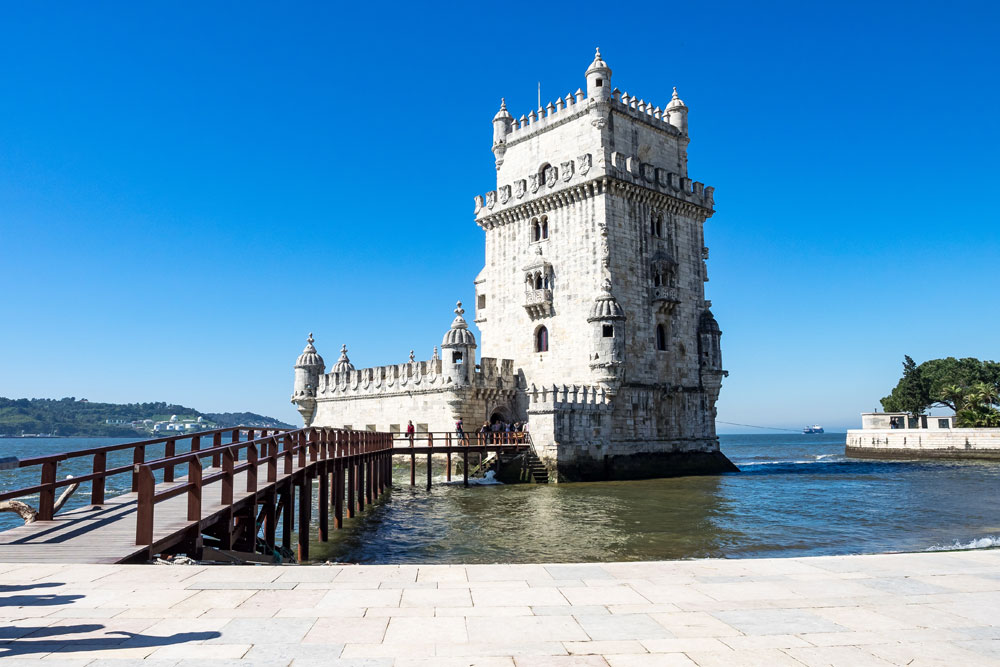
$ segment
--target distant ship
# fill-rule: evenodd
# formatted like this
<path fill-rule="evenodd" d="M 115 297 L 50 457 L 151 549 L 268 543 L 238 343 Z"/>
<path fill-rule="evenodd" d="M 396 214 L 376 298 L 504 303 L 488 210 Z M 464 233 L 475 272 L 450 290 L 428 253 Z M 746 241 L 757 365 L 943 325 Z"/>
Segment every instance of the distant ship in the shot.
<path fill-rule="evenodd" d="M 803 428 L 803 434 L 820 434 L 824 433 L 823 427 L 817 424 L 811 426 L 807 426 Z"/>

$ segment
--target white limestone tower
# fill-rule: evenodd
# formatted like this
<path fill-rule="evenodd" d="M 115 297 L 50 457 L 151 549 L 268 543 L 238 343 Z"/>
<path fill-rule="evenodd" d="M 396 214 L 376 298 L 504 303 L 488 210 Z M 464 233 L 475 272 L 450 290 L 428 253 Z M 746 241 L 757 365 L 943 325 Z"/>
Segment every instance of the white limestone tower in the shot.
<path fill-rule="evenodd" d="M 707 277 L 703 224 L 714 212 L 713 188 L 689 180 L 687 172 L 688 108 L 675 91 L 663 107 L 612 87 L 612 70 L 598 51 L 585 73 L 586 86 L 514 120 L 503 101 L 493 121 L 493 149 L 497 172 L 496 188 L 476 198 L 476 221 L 485 231 L 485 267 L 476 280 L 476 322 L 482 332 L 482 356 L 514 359 L 524 392 L 518 417 L 530 419 L 533 437 L 550 458 L 550 463 L 571 479 L 573 466 L 587 479 L 585 460 L 600 460 L 604 477 L 628 475 L 628 459 L 669 458 L 680 451 L 719 452 L 712 415 L 723 375 L 717 330 L 711 330 L 704 288 Z"/>

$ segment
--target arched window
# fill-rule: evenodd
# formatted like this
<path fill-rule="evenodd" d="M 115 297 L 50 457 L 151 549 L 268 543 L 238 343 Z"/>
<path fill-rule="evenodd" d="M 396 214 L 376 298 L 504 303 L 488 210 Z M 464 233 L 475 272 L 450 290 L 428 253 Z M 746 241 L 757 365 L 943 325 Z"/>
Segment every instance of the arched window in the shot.
<path fill-rule="evenodd" d="M 531 224 L 531 238 L 532 242 L 541 240 L 541 228 L 537 219 L 532 219 L 530 224 Z"/>
<path fill-rule="evenodd" d="M 662 274 L 659 270 L 655 270 L 653 277 L 654 286 L 659 287 L 663 286 L 663 278 Z"/>
<path fill-rule="evenodd" d="M 667 347 L 666 342 L 666 334 L 665 329 L 663 324 L 657 324 L 655 332 L 656 340 L 656 349 L 660 351 L 666 351 Z"/>
<path fill-rule="evenodd" d="M 541 273 L 535 273 L 535 289 L 543 289 L 543 279 Z"/>
<path fill-rule="evenodd" d="M 663 238 L 662 216 L 658 216 L 656 220 L 655 229 L 655 236 L 659 238 Z"/>
<path fill-rule="evenodd" d="M 651 217 L 650 224 L 650 234 L 655 236 L 656 234 L 656 225 L 655 218 Z"/>
<path fill-rule="evenodd" d="M 542 216 L 540 223 L 540 231 L 541 239 L 548 239 L 548 225 L 547 216 Z"/>
<path fill-rule="evenodd" d="M 536 330 L 535 339 L 535 352 L 547 352 L 549 348 L 548 334 L 546 326 L 541 326 Z"/>

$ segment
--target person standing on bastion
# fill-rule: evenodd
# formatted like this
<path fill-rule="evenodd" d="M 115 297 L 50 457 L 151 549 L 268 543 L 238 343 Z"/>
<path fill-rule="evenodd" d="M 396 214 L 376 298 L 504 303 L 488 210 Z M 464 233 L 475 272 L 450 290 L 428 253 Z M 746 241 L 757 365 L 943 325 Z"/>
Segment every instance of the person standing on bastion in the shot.
<path fill-rule="evenodd" d="M 409 441 L 410 447 L 414 447 L 414 437 L 415 429 L 412 420 L 408 420 L 408 423 L 406 429 L 406 434 Z"/>

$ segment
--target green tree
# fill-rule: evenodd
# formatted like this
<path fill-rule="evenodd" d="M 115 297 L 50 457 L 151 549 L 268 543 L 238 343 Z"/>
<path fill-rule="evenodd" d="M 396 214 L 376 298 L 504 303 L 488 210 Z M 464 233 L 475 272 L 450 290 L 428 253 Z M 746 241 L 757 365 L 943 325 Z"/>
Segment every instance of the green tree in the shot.
<path fill-rule="evenodd" d="M 881 400 L 883 409 L 889 412 L 905 412 L 915 415 L 923 414 L 927 409 L 937 406 L 951 408 L 957 415 L 968 410 L 967 418 L 974 421 L 992 421 L 990 415 L 998 401 L 997 396 L 1000 391 L 1000 363 L 972 358 L 957 359 L 953 357 L 930 360 L 918 365 L 908 356 L 904 356 L 903 377 L 890 394 Z"/>

